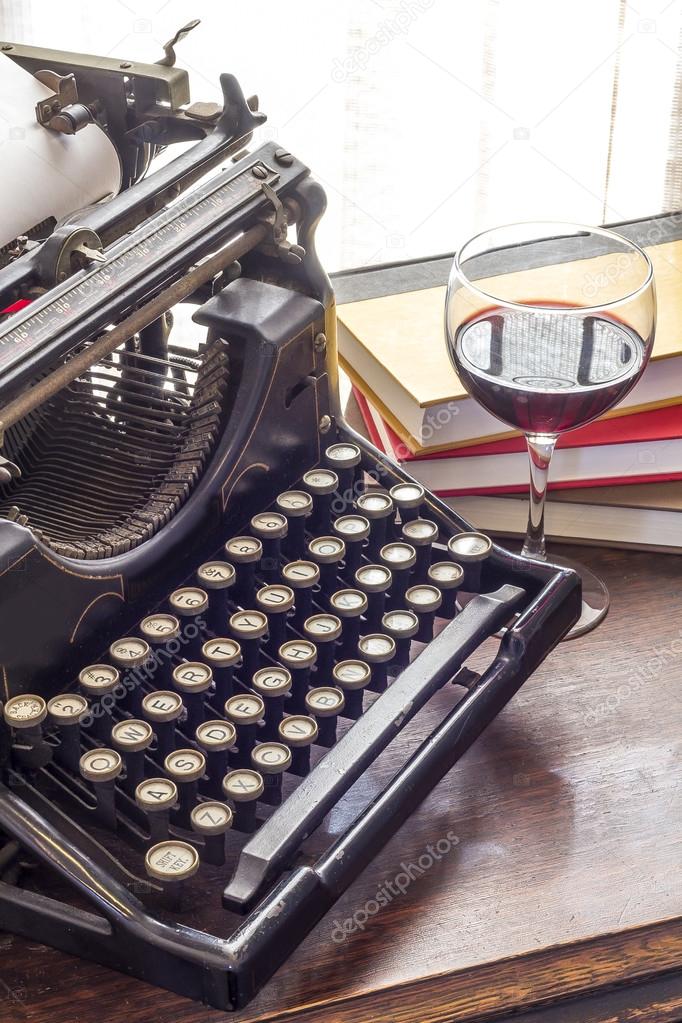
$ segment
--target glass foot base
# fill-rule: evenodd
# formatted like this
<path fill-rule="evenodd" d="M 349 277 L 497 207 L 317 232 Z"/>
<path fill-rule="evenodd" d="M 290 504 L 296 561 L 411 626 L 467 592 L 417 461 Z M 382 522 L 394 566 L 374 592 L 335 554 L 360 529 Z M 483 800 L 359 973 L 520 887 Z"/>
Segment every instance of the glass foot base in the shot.
<path fill-rule="evenodd" d="M 610 597 L 606 586 L 603 581 L 584 564 L 555 555 L 553 550 L 546 559 L 551 563 L 574 570 L 582 579 L 582 609 L 580 617 L 576 623 L 564 638 L 564 641 L 582 636 L 593 629 L 605 618 L 610 606 Z"/>

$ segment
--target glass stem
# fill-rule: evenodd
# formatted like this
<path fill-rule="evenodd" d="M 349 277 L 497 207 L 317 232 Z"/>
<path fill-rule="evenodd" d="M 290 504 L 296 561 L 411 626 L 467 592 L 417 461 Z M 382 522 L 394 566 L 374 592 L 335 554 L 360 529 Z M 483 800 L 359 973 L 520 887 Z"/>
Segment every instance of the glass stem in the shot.
<path fill-rule="evenodd" d="M 546 555 L 544 525 L 544 512 L 549 470 L 552 456 L 558 436 L 549 434 L 526 434 L 526 439 L 530 465 L 530 500 L 527 532 L 522 551 L 524 556 L 545 561 Z"/>

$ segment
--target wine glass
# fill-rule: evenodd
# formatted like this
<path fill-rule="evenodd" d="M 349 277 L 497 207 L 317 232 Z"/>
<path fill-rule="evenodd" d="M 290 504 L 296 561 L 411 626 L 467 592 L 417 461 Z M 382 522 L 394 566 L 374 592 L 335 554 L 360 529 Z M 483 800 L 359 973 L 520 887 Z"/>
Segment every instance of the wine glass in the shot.
<path fill-rule="evenodd" d="M 551 458 L 559 435 L 588 423 L 614 407 L 629 392 L 643 373 L 653 346 L 656 309 L 653 269 L 647 254 L 636 244 L 609 230 L 552 222 L 513 224 L 483 232 L 465 243 L 454 259 L 447 290 L 445 320 L 447 346 L 451 360 L 469 394 L 498 419 L 525 434 L 530 462 L 530 503 L 528 527 L 522 553 L 528 557 L 545 561 L 544 506 Z M 587 568 L 553 556 L 552 562 L 572 566 L 583 579 L 583 604 L 581 618 L 567 636 L 579 636 L 597 625 L 608 612 L 609 596 L 605 583 Z"/>

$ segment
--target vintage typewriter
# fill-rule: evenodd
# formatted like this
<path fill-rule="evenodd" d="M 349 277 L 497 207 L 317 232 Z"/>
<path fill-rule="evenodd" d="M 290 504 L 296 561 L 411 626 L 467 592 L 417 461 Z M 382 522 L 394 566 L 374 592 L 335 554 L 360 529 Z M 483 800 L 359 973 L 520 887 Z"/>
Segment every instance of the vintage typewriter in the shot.
<path fill-rule="evenodd" d="M 139 65 L 5 44 L 1 51 L 30 74 L 47 68 L 56 87 L 45 131 L 73 132 L 96 119 L 121 153 L 123 188 L 117 197 L 68 216 L 6 249 L 0 278 L 0 665 L 3 704 L 0 740 L 0 928 L 104 964 L 221 1009 L 236 1009 L 251 999 L 443 775 L 449 770 L 576 620 L 581 599 L 574 573 L 509 554 L 455 515 L 343 423 L 338 402 L 333 291 L 315 253 L 315 230 L 326 206 L 323 192 L 300 161 L 274 142 L 245 150 L 263 116 L 230 74 L 221 77 L 224 105 L 190 104 L 186 76 L 173 63 L 175 39 L 158 65 Z M 395 748 L 395 777 L 334 841 L 325 831 L 325 818 L 391 742 Z M 401 757 L 400 731 L 437 695 L 448 702 L 439 724 L 412 755 Z M 174 142 L 193 145 L 145 177 L 151 158 Z M 467 663 L 485 642 L 494 647 L 480 673 Z"/>

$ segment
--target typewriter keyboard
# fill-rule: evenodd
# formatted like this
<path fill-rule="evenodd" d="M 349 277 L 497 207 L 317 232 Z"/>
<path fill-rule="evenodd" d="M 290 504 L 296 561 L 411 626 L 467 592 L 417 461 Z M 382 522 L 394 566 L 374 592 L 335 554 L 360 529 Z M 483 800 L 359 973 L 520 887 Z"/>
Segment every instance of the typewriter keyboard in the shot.
<path fill-rule="evenodd" d="M 109 851 L 111 833 L 117 833 L 116 856 L 148 895 L 170 898 L 184 880 L 219 867 L 224 905 L 232 910 L 248 908 L 266 880 L 288 865 L 303 840 L 400 726 L 453 673 L 430 665 L 427 679 L 400 683 L 417 654 L 462 614 L 459 597 L 479 591 L 482 569 L 493 545 L 480 532 L 445 533 L 430 517 L 422 488 L 405 481 L 385 490 L 367 484 L 360 448 L 346 441 L 328 447 L 324 461 L 251 519 L 241 535 L 229 536 L 219 550 L 93 663 L 84 665 L 71 688 L 47 701 L 31 693 L 13 697 L 4 706 L 5 725 L 12 733 L 14 765 L 34 787 Z M 511 596 L 499 599 L 484 626 L 489 636 L 512 618 L 522 591 L 510 586 Z M 245 843 L 264 864 L 255 882 L 238 857 Z M 335 755 L 323 780 L 313 786 L 317 764 Z M 350 744 L 354 724 L 365 727 Z M 395 703 L 382 698 L 396 687 Z"/>

